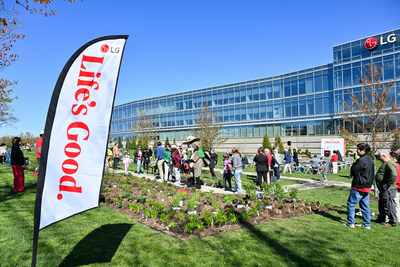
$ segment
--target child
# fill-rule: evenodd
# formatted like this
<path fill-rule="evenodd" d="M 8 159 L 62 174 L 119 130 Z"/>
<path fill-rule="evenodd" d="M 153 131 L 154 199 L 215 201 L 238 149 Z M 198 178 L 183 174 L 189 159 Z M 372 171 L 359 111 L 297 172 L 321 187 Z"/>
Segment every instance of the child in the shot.
<path fill-rule="evenodd" d="M 231 170 L 231 162 L 229 158 L 229 155 L 225 154 L 224 155 L 224 166 L 223 181 L 225 190 L 228 190 L 228 188 L 226 186 L 226 181 L 228 181 L 229 186 L 229 190 L 233 190 L 232 189 L 231 180 L 232 175 Z"/>
<path fill-rule="evenodd" d="M 329 170 L 329 166 L 327 164 L 325 160 L 322 164 L 321 170 L 323 174 L 324 181 L 328 181 L 327 180 L 326 176 Z"/>
<path fill-rule="evenodd" d="M 123 162 L 125 166 L 125 173 L 127 176 L 128 172 L 129 164 L 132 162 L 129 156 L 129 153 L 127 152 L 124 153 Z"/>

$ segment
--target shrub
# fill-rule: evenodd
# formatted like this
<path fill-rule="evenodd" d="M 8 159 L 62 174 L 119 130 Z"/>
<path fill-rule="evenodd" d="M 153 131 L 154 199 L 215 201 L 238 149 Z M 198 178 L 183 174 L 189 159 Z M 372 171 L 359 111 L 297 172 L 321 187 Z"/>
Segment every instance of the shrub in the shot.
<path fill-rule="evenodd" d="M 280 184 L 276 184 L 275 189 L 275 195 L 278 201 L 279 202 L 280 202 L 284 199 L 285 195 L 284 189 L 283 188 Z"/>
<path fill-rule="evenodd" d="M 250 199 L 254 201 L 255 200 L 257 199 L 256 186 L 256 184 L 254 183 L 247 183 L 249 184 L 245 184 L 244 187 L 245 190 Z"/>
<path fill-rule="evenodd" d="M 292 188 L 289 193 L 289 195 L 292 199 L 296 199 L 297 198 L 298 190 L 297 188 Z"/>

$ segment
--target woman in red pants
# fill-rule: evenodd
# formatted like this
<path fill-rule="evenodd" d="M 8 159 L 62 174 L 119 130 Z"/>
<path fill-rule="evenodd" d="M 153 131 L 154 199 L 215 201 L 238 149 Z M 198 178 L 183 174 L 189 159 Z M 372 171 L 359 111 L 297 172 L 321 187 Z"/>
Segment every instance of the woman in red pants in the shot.
<path fill-rule="evenodd" d="M 24 169 L 23 169 L 25 158 L 22 151 L 21 152 L 20 146 L 21 138 L 17 137 L 14 137 L 12 142 L 11 157 L 11 165 L 13 170 L 14 180 L 13 188 L 13 192 L 19 192 L 24 191 Z"/>

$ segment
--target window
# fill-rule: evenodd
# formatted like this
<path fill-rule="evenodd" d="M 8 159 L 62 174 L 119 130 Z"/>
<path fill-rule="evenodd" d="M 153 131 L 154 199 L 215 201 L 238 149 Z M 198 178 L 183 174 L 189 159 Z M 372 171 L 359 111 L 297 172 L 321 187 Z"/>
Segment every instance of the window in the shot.
<path fill-rule="evenodd" d="M 298 116 L 298 102 L 293 102 L 292 105 L 292 116 L 294 117 Z"/>
<path fill-rule="evenodd" d="M 306 101 L 299 101 L 299 106 L 300 116 L 304 116 L 308 114 L 307 113 Z"/>
<path fill-rule="evenodd" d="M 284 85 L 284 93 L 285 97 L 291 96 L 291 91 L 290 84 L 289 82 L 285 82 Z"/>
<path fill-rule="evenodd" d="M 291 81 L 291 88 L 292 96 L 298 95 L 298 90 L 297 81 Z"/>
<path fill-rule="evenodd" d="M 323 90 L 322 76 L 318 76 L 314 77 L 315 92 L 319 92 Z"/>
<path fill-rule="evenodd" d="M 314 100 L 307 100 L 307 114 L 309 115 L 313 115 L 315 114 L 314 107 Z"/>
<path fill-rule="evenodd" d="M 352 81 L 351 68 L 345 68 L 347 69 L 343 69 L 343 86 L 345 87 L 353 85 L 351 83 Z"/>
<path fill-rule="evenodd" d="M 307 78 L 306 81 L 306 93 L 309 94 L 307 93 L 312 93 L 314 92 L 313 87 L 313 78 L 311 77 L 312 78 Z"/>
<path fill-rule="evenodd" d="M 253 101 L 259 100 L 259 89 L 258 87 L 254 87 L 252 90 L 253 97 Z"/>
<path fill-rule="evenodd" d="M 260 100 L 265 100 L 266 98 L 266 88 L 265 86 L 261 86 L 260 89 Z"/>
<path fill-rule="evenodd" d="M 306 92 L 305 79 L 300 79 L 299 82 L 299 94 L 305 94 Z"/>
<path fill-rule="evenodd" d="M 267 99 L 272 99 L 273 98 L 273 94 L 272 87 L 273 86 L 269 85 L 267 87 Z"/>
<path fill-rule="evenodd" d="M 274 94 L 274 98 L 278 98 L 281 97 L 281 89 L 282 85 L 280 84 L 275 84 L 277 85 L 273 85 Z"/>

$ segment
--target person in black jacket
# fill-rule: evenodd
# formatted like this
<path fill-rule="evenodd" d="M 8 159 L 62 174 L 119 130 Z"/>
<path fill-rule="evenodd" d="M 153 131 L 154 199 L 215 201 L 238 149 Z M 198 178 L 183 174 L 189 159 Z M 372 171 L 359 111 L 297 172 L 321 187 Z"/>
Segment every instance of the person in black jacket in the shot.
<path fill-rule="evenodd" d="M 268 157 L 262 152 L 264 152 L 264 148 L 262 147 L 260 147 L 257 152 L 257 155 L 253 158 L 253 162 L 257 163 L 256 164 L 256 169 L 258 180 L 258 182 L 261 190 L 261 186 L 263 182 L 267 182 L 268 183 L 267 177 L 268 167 L 269 166 L 268 161 Z"/>
<path fill-rule="evenodd" d="M 20 146 L 21 138 L 17 137 L 14 137 L 12 141 L 11 156 L 11 164 L 13 171 L 14 179 L 13 188 L 13 192 L 20 192 L 24 191 L 24 171 L 23 167 L 25 162 L 25 158 L 22 151 L 21 152 Z"/>
<path fill-rule="evenodd" d="M 212 177 L 214 180 L 214 185 L 215 183 L 217 178 L 215 173 L 214 169 L 217 164 L 218 160 L 218 155 L 214 150 L 210 150 L 210 162 L 209 166 L 210 172 L 212 176 Z"/>
<path fill-rule="evenodd" d="M 369 194 L 370 193 L 374 178 L 374 164 L 369 154 L 370 150 L 371 150 L 369 145 L 365 143 L 361 143 L 357 145 L 357 152 L 360 157 L 351 167 L 350 177 L 353 178 L 351 188 L 350 194 L 347 203 L 347 223 L 344 224 L 353 229 L 355 225 L 358 226 L 364 227 L 369 230 L 371 226 L 370 219 Z M 355 206 L 359 204 L 363 217 L 363 224 L 355 224 Z"/>

